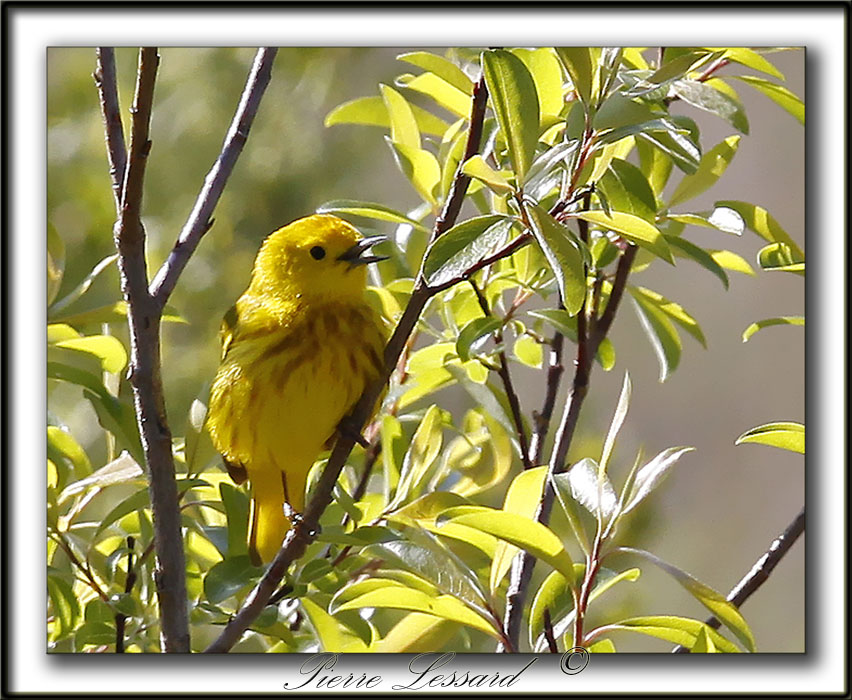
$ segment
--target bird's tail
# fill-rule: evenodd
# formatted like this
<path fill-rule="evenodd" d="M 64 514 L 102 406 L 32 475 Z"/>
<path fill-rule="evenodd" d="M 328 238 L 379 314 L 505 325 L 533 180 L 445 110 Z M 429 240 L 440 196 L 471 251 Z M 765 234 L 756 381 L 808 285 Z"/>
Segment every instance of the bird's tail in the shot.
<path fill-rule="evenodd" d="M 284 513 L 284 504 L 286 500 L 294 511 L 301 513 L 304 508 L 304 480 L 299 483 L 290 483 L 293 479 L 287 479 L 283 472 L 276 469 L 250 472 L 252 487 L 248 549 L 252 561 L 256 566 L 271 561 L 280 548 L 286 533 L 292 526 L 289 520 Z"/>

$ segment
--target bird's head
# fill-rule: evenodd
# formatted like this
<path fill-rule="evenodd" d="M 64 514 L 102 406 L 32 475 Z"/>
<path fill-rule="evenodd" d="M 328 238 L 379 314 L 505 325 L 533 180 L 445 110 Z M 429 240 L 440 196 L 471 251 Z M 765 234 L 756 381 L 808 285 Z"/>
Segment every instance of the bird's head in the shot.
<path fill-rule="evenodd" d="M 366 264 L 386 258 L 370 254 L 370 248 L 385 238 L 380 236 L 365 238 L 350 224 L 335 216 L 326 214 L 316 214 L 295 221 L 275 231 L 266 238 L 256 258 L 251 286 L 287 300 L 304 299 L 316 299 L 350 301 L 362 296 L 366 286 Z"/>

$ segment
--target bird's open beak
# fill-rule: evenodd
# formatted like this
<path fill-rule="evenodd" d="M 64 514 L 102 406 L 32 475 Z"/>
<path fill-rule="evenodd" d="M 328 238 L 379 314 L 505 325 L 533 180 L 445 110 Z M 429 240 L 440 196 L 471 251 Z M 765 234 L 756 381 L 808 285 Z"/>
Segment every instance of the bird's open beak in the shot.
<path fill-rule="evenodd" d="M 372 246 L 387 240 L 386 236 L 378 235 L 361 239 L 337 258 L 340 261 L 347 262 L 352 266 L 361 265 L 380 261 L 388 259 L 388 256 L 368 255 L 366 254 Z"/>

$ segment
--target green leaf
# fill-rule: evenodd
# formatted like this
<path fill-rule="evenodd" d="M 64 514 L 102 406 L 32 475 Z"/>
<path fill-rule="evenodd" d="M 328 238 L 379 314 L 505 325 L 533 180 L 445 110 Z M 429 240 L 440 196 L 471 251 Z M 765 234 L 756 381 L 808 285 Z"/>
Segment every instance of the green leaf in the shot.
<path fill-rule="evenodd" d="M 671 251 L 662 234 L 654 225 L 637 216 L 619 211 L 614 211 L 609 215 L 602 211 L 573 212 L 570 216 L 583 219 L 604 229 L 613 231 L 651 252 L 673 265 L 674 262 Z"/>
<path fill-rule="evenodd" d="M 322 651 L 337 653 L 344 652 L 358 653 L 367 651 L 368 644 L 339 619 L 325 611 L 322 607 L 309 598 L 303 597 L 300 602 L 315 632 Z"/>
<path fill-rule="evenodd" d="M 76 631 L 74 637 L 75 650 L 82 651 L 85 646 L 89 645 L 100 646 L 113 645 L 116 641 L 116 630 L 114 624 L 103 622 L 88 622 L 81 625 Z"/>
<path fill-rule="evenodd" d="M 712 212 L 708 211 L 684 214 L 667 213 L 666 218 L 683 223 L 696 225 L 717 230 L 735 235 L 742 235 L 745 228 L 745 223 L 739 213 L 727 207 L 715 207 Z"/>
<path fill-rule="evenodd" d="M 524 365 L 537 369 L 541 368 L 543 359 L 543 350 L 542 345 L 539 341 L 527 334 L 519 336 L 514 343 L 513 352 L 514 356 Z"/>
<path fill-rule="evenodd" d="M 92 473 L 91 475 L 70 484 L 62 491 L 58 499 L 60 505 L 72 496 L 84 492 L 90 488 L 102 488 L 121 483 L 142 483 L 143 470 L 135 460 L 126 452 L 122 452 L 120 456 Z"/>
<path fill-rule="evenodd" d="M 572 588 L 568 584 L 564 576 L 559 571 L 553 571 L 545 579 L 535 594 L 529 615 L 529 638 L 530 646 L 535 650 L 537 641 L 544 629 L 544 612 L 548 609 L 552 623 L 559 616 L 563 609 L 573 607 Z"/>
<path fill-rule="evenodd" d="M 670 131 L 651 132 L 645 131 L 637 136 L 637 140 L 643 140 L 665 153 L 671 160 L 674 165 L 687 174 L 694 174 L 698 168 L 701 156 L 701 151 L 688 135 Z"/>
<path fill-rule="evenodd" d="M 590 645 L 587 650 L 590 653 L 617 653 L 614 643 L 608 639 L 601 639 Z"/>
<path fill-rule="evenodd" d="M 454 87 L 466 94 L 471 95 L 473 91 L 473 83 L 461 69 L 453 63 L 445 58 L 438 55 L 423 51 L 400 54 L 397 59 L 414 65 L 436 75 Z"/>
<path fill-rule="evenodd" d="M 452 518 L 450 522 L 471 527 L 494 536 L 526 551 L 549 564 L 573 584 L 574 580 L 573 562 L 559 539 L 550 529 L 534 520 L 501 510 L 483 508 L 483 512 L 463 514 Z"/>
<path fill-rule="evenodd" d="M 713 260 L 719 264 L 723 268 L 752 276 L 756 275 L 753 269 L 747 261 L 737 254 L 727 250 L 708 250 Z"/>
<path fill-rule="evenodd" d="M 249 499 L 246 493 L 225 482 L 220 482 L 219 487 L 220 498 L 224 506 L 227 519 L 227 531 L 228 535 L 226 556 L 232 558 L 248 554 L 247 547 L 247 536 L 249 513 Z"/>
<path fill-rule="evenodd" d="M 681 342 L 676 330 L 665 314 L 653 305 L 640 298 L 634 298 L 634 308 L 639 318 L 641 324 L 656 354 L 660 367 L 660 374 L 659 381 L 663 383 L 678 366 L 681 352 Z"/>
<path fill-rule="evenodd" d="M 541 500 L 544 481 L 547 475 L 547 466 L 542 466 L 526 470 L 514 478 L 507 491 L 503 506 L 505 512 L 513 513 L 531 519 L 535 517 L 536 511 Z M 500 539 L 491 563 L 490 576 L 490 590 L 493 596 L 509 569 L 515 556 L 519 551 L 517 547 Z"/>
<path fill-rule="evenodd" d="M 95 532 L 95 537 L 111 525 L 126 515 L 135 511 L 144 509 L 150 507 L 149 493 L 147 487 L 137 490 L 137 491 L 123 500 L 113 508 L 99 522 Z"/>
<path fill-rule="evenodd" d="M 625 372 L 623 383 L 616 409 L 613 416 L 603 447 L 599 470 L 601 474 L 605 473 L 616 441 L 617 435 L 621 428 L 628 412 L 632 389 L 632 384 L 630 380 L 629 373 Z"/>
<path fill-rule="evenodd" d="M 98 358 L 104 371 L 117 374 L 127 365 L 127 354 L 122 342 L 113 336 L 103 335 L 94 335 L 66 340 L 56 343 L 57 347 L 73 350 L 93 355 Z"/>
<path fill-rule="evenodd" d="M 715 203 L 717 207 L 728 207 L 736 211 L 742 218 L 749 229 L 771 243 L 777 242 L 786 244 L 792 252 L 794 262 L 804 262 L 805 258 L 804 253 L 790 236 L 765 208 L 745 202 L 733 200 L 722 200 Z"/>
<path fill-rule="evenodd" d="M 749 134 L 749 124 L 743 106 L 727 94 L 706 83 L 685 79 L 674 82 L 671 87 L 673 93 L 692 106 L 720 117 L 728 122 L 739 131 L 744 134 Z"/>
<path fill-rule="evenodd" d="M 373 219 L 398 223 L 407 224 L 424 232 L 429 232 L 423 224 L 397 211 L 380 204 L 353 200 L 331 200 L 317 208 L 317 213 L 328 213 L 358 216 Z"/>
<path fill-rule="evenodd" d="M 759 265 L 766 270 L 794 272 L 803 276 L 805 269 L 805 263 L 797 260 L 790 246 L 785 243 L 778 242 L 766 246 L 760 250 L 757 257 Z"/>
<path fill-rule="evenodd" d="M 527 207 L 534 236 L 556 278 L 561 298 L 566 311 L 571 315 L 578 313 L 585 299 L 586 285 L 583 246 L 577 237 L 565 226 L 557 221 L 547 212 L 538 205 L 532 205 Z"/>
<path fill-rule="evenodd" d="M 706 348 L 706 340 L 697 321 L 678 304 L 669 300 L 656 292 L 639 286 L 631 286 L 630 290 L 634 297 L 655 307 L 665 314 L 684 329 Z"/>
<path fill-rule="evenodd" d="M 408 74 L 399 76 L 395 82 L 399 86 L 413 90 L 429 97 L 439 105 L 459 118 L 469 119 L 471 101 L 469 96 L 440 77 L 430 72 L 416 76 Z"/>
<path fill-rule="evenodd" d="M 47 426 L 47 444 L 48 450 L 67 459 L 73 465 L 75 478 L 79 480 L 92 474 L 92 465 L 84 449 L 70 433 L 56 426 Z"/>
<path fill-rule="evenodd" d="M 784 87 L 765 79 L 754 76 L 730 76 L 733 78 L 741 81 L 753 87 L 772 100 L 795 118 L 800 124 L 804 125 L 805 119 L 805 106 L 801 99 L 788 89 Z"/>
<path fill-rule="evenodd" d="M 648 182 L 654 192 L 657 199 L 661 199 L 663 191 L 668 181 L 673 165 L 672 158 L 663 150 L 654 145 L 650 141 L 640 138 L 635 141 L 640 160 L 640 167 Z"/>
<path fill-rule="evenodd" d="M 700 630 L 693 645 L 690 650 L 690 653 L 717 653 L 715 645 L 709 635 L 708 631 L 709 627 L 704 625 Z"/>
<path fill-rule="evenodd" d="M 53 316 L 83 296 L 98 276 L 114 262 L 119 257 L 116 253 L 101 260 L 91 271 L 78 286 L 67 295 L 50 306 L 49 310 L 49 318 Z"/>
<path fill-rule="evenodd" d="M 334 109 L 326 116 L 324 124 L 328 127 L 339 124 L 357 124 L 390 128 L 391 122 L 383 99 L 379 96 L 374 96 L 355 99 L 342 104 Z M 442 137 L 448 127 L 448 123 L 416 105 L 410 105 L 411 109 L 420 132 Z"/>
<path fill-rule="evenodd" d="M 466 161 L 462 168 L 462 172 L 467 175 L 481 181 L 497 194 L 508 194 L 512 192 L 513 188 L 503 175 L 489 166 L 480 155 L 476 155 Z"/>
<path fill-rule="evenodd" d="M 462 624 L 478 630 L 499 640 L 499 634 L 490 620 L 485 619 L 451 595 L 442 595 L 434 596 L 419 590 L 395 587 L 376 590 L 365 593 L 336 607 L 332 614 L 345 610 L 355 610 L 363 608 L 392 608 L 424 613 Z"/>
<path fill-rule="evenodd" d="M 404 97 L 392 88 L 380 83 L 380 90 L 390 119 L 391 139 L 394 143 L 414 149 L 419 149 L 421 144 L 420 135 L 411 107 Z"/>
<path fill-rule="evenodd" d="M 435 188 L 439 183 L 441 175 L 440 166 L 435 156 L 429 151 L 418 147 L 410 146 L 395 142 L 386 137 L 387 142 L 391 148 L 398 166 L 405 176 L 420 195 L 422 199 L 432 205 L 436 207 Z"/>
<path fill-rule="evenodd" d="M 735 442 L 736 445 L 747 443 L 765 444 L 801 454 L 805 454 L 805 428 L 802 424 L 793 422 L 774 422 L 755 427 L 739 436 Z"/>
<path fill-rule="evenodd" d="M 566 492 L 565 485 L 570 489 L 571 497 L 587 509 L 599 522 L 607 522 L 612 516 L 616 508 L 618 499 L 610 481 L 603 472 L 597 463 L 592 458 L 584 458 L 572 466 L 567 472 L 555 475 L 552 480 L 563 486 L 562 492 Z"/>
<path fill-rule="evenodd" d="M 701 630 L 705 628 L 717 648 L 725 653 L 738 653 L 739 649 L 719 633 L 697 620 L 674 616 L 646 616 L 622 620 L 615 624 L 606 625 L 606 629 L 629 631 L 659 638 L 671 643 L 682 645 L 691 648 L 697 639 Z"/>
<path fill-rule="evenodd" d="M 695 447 L 671 447 L 661 452 L 637 471 L 628 496 L 621 511 L 624 514 L 635 508 L 655 489 L 660 485 L 670 470 L 683 454 L 695 450 Z"/>
<path fill-rule="evenodd" d="M 744 47 L 719 47 L 715 48 L 707 47 L 711 51 L 723 51 L 723 58 L 729 61 L 735 62 L 745 66 L 768 74 L 782 81 L 786 78 L 774 65 L 761 55 L 754 50 Z"/>
<path fill-rule="evenodd" d="M 749 651 L 756 652 L 755 641 L 752 632 L 736 606 L 727 600 L 724 596 L 679 568 L 666 562 L 650 552 L 631 548 L 621 548 L 620 551 L 628 552 L 639 556 L 653 563 L 671 576 L 725 625 L 730 629 Z"/>
<path fill-rule="evenodd" d="M 483 52 L 482 59 L 482 66 L 490 97 L 500 128 L 506 140 L 509 150 L 509 157 L 519 183 L 523 181 L 535 154 L 540 118 L 539 101 L 534 80 L 522 61 L 509 52 L 501 50 Z"/>
<path fill-rule="evenodd" d="M 559 115 L 564 105 L 562 89 L 562 71 L 559 62 L 551 48 L 524 49 L 518 48 L 511 50 L 513 54 L 522 60 L 535 81 L 536 90 L 540 103 L 542 118 L 546 115 Z"/>
<path fill-rule="evenodd" d="M 639 168 L 624 160 L 614 157 L 610 162 L 604 175 L 596 184 L 596 189 L 603 192 L 611 208 L 617 211 L 628 213 L 641 218 L 653 224 L 655 219 L 656 211 L 656 199 L 653 191 L 645 176 Z"/>
<path fill-rule="evenodd" d="M 688 200 L 702 193 L 711 187 L 725 171 L 736 153 L 740 140 L 740 136 L 730 136 L 718 144 L 702 157 L 697 171 L 693 174 L 683 178 L 673 193 L 669 205 L 673 206 Z M 717 202 L 717 206 L 723 203 L 721 202 Z"/>
<path fill-rule="evenodd" d="M 71 584 L 59 576 L 53 575 L 48 575 L 47 584 L 49 600 L 51 604 L 54 621 L 49 637 L 49 641 L 54 642 L 64 638 L 70 634 L 78 624 L 81 613 L 80 606 Z"/>
<path fill-rule="evenodd" d="M 233 557 L 229 557 L 215 564 L 204 576 L 204 594 L 207 601 L 213 604 L 219 603 L 238 593 L 244 589 L 254 584 L 263 572 L 263 568 L 253 566 L 248 554 Z"/>
<path fill-rule="evenodd" d="M 556 47 L 556 51 L 571 80 L 575 90 L 587 113 L 589 112 L 593 97 L 594 78 L 597 61 L 597 56 L 593 53 L 595 49 L 583 47 Z"/>
<path fill-rule="evenodd" d="M 394 499 L 388 506 L 389 511 L 407 501 L 411 495 L 419 495 L 418 489 L 422 484 L 425 476 L 440 452 L 442 444 L 442 417 L 441 412 L 437 405 L 432 405 L 426 412 L 413 436 L 403 462 L 399 485 Z"/>
<path fill-rule="evenodd" d="M 423 264 L 423 275 L 428 285 L 434 287 L 460 277 L 473 266 L 478 263 L 505 241 L 514 220 L 501 215 L 488 215 L 469 219 L 454 226 L 435 240 L 426 252 Z"/>
<path fill-rule="evenodd" d="M 412 612 L 404 617 L 370 650 L 379 653 L 426 653 L 442 648 L 456 635 L 458 628 L 447 620 L 423 613 Z"/>
<path fill-rule="evenodd" d="M 465 326 L 459 334 L 456 343 L 456 351 L 462 361 L 467 362 L 470 358 L 470 354 L 471 346 L 478 341 L 489 336 L 495 331 L 502 327 L 502 322 L 493 316 L 476 318 L 469 322 Z"/>
<path fill-rule="evenodd" d="M 703 65 L 709 62 L 712 56 L 705 51 L 697 50 L 685 53 L 665 62 L 662 66 L 649 76 L 646 80 L 649 83 L 656 85 L 671 81 L 699 68 Z"/>
<path fill-rule="evenodd" d="M 676 255 L 679 254 L 691 259 L 718 277 L 727 291 L 729 284 L 728 277 L 721 265 L 713 259 L 712 255 L 707 251 L 700 247 L 678 236 L 671 236 L 665 235 L 665 239 L 672 248 Z"/>
<path fill-rule="evenodd" d="M 750 324 L 742 334 L 742 338 L 743 342 L 747 342 L 756 332 L 764 328 L 779 325 L 805 326 L 805 318 L 802 316 L 784 316 L 764 319 L 760 321 Z"/>

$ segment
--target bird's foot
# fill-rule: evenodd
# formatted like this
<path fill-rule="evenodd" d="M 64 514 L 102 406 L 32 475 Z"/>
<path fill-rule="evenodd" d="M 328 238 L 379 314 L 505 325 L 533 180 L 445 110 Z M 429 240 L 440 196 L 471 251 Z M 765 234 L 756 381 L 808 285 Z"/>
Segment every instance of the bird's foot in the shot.
<path fill-rule="evenodd" d="M 362 434 L 360 431 L 360 427 L 353 421 L 351 416 L 345 416 L 340 422 L 338 426 L 338 431 L 343 437 L 350 438 L 364 448 L 368 448 L 370 444 Z"/>

